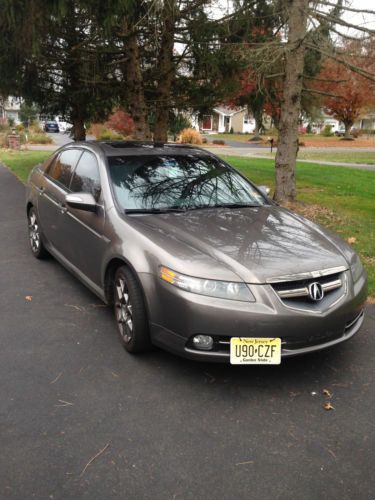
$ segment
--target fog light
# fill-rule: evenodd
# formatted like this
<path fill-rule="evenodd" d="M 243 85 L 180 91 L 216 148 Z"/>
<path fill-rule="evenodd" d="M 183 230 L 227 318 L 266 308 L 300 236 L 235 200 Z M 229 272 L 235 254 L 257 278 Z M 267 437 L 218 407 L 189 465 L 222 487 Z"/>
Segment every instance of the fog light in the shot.
<path fill-rule="evenodd" d="M 213 339 L 211 336 L 205 335 L 197 335 L 193 337 L 193 344 L 197 349 L 204 350 L 211 350 L 213 346 Z"/>

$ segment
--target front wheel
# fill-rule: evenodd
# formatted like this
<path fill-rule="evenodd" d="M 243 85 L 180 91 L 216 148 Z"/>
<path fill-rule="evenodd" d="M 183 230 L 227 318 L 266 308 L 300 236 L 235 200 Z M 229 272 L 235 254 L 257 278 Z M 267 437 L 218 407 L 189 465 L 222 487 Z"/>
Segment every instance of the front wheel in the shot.
<path fill-rule="evenodd" d="M 47 258 L 48 254 L 47 250 L 46 250 L 42 241 L 39 222 L 36 215 L 34 208 L 30 208 L 28 215 L 28 225 L 29 239 L 31 250 L 33 254 L 36 258 L 40 259 Z"/>
<path fill-rule="evenodd" d="M 123 346 L 128 352 L 135 353 L 147 352 L 151 346 L 147 314 L 142 292 L 136 278 L 130 269 L 125 266 L 122 266 L 116 271 L 113 285 L 115 317 Z"/>

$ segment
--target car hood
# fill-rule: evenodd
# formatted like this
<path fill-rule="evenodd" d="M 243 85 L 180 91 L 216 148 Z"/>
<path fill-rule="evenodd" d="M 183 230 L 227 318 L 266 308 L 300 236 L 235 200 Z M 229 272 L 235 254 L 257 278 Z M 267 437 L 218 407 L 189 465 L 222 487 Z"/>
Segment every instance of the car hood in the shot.
<path fill-rule="evenodd" d="M 163 236 L 164 250 L 169 251 L 176 258 L 174 250 L 176 242 L 183 243 L 195 253 L 197 251 L 210 256 L 247 283 L 264 283 L 272 279 L 287 275 L 303 273 L 342 266 L 347 268 L 351 250 L 344 242 L 319 226 L 303 218 L 277 206 L 264 206 L 253 208 L 228 209 L 224 208 L 194 210 L 178 213 L 172 212 L 168 213 L 137 216 L 132 216 L 139 231 L 145 232 L 148 238 L 152 239 L 152 231 L 156 232 L 159 238 Z M 176 270 L 193 276 L 210 277 L 210 268 L 202 275 L 202 269 L 194 269 L 194 260 L 183 258 L 180 267 Z"/>

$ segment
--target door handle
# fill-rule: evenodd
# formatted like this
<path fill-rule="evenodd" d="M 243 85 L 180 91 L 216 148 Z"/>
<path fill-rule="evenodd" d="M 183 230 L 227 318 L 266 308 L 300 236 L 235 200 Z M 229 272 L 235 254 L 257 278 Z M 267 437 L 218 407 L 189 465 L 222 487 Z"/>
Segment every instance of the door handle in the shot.
<path fill-rule="evenodd" d="M 45 190 L 45 189 L 42 185 L 39 189 L 39 195 L 43 195 Z"/>
<path fill-rule="evenodd" d="M 66 213 L 67 211 L 67 207 L 66 205 L 61 203 L 60 206 L 60 210 L 62 214 Z"/>

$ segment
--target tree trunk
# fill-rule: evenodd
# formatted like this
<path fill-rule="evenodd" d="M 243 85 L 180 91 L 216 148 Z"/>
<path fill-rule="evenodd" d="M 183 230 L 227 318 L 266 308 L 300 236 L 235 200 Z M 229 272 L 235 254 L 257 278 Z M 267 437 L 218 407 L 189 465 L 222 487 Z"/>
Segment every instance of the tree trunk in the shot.
<path fill-rule="evenodd" d="M 260 133 L 263 126 L 262 113 L 263 115 L 262 110 L 259 114 L 259 112 L 255 112 L 254 114 L 255 126 L 253 136 L 254 134 L 253 140 L 261 140 Z"/>
<path fill-rule="evenodd" d="M 78 117 L 72 119 L 73 122 L 72 133 L 74 141 L 85 141 L 86 139 L 86 133 L 84 121 L 82 118 Z"/>
<path fill-rule="evenodd" d="M 173 57 L 174 39 L 176 4 L 174 0 L 164 3 L 163 16 L 164 17 L 163 30 L 157 68 L 159 77 L 156 94 L 156 101 L 154 135 L 154 141 L 168 142 L 169 117 L 171 96 L 171 90 L 174 77 L 174 66 Z"/>
<path fill-rule="evenodd" d="M 139 49 L 136 37 L 132 32 L 127 39 L 126 48 L 127 61 L 124 66 L 124 76 L 126 80 L 127 108 L 134 122 L 135 127 L 133 135 L 136 140 L 145 140 L 150 139 L 151 135 L 148 123 L 148 117 L 143 84 L 143 79 L 140 60 Z"/>
<path fill-rule="evenodd" d="M 345 129 L 345 133 L 344 138 L 347 139 L 351 139 L 351 135 L 350 132 L 353 125 L 353 123 L 352 122 L 348 123 L 349 122 L 344 122 Z"/>
<path fill-rule="evenodd" d="M 279 129 L 278 147 L 275 161 L 276 173 L 276 186 L 274 198 L 278 202 L 295 199 L 296 193 L 295 176 L 296 160 L 298 149 L 298 127 L 301 104 L 305 48 L 303 42 L 307 30 L 308 8 L 309 0 L 283 0 L 285 13 L 288 17 L 288 38 L 285 55 L 285 72 Z"/>

